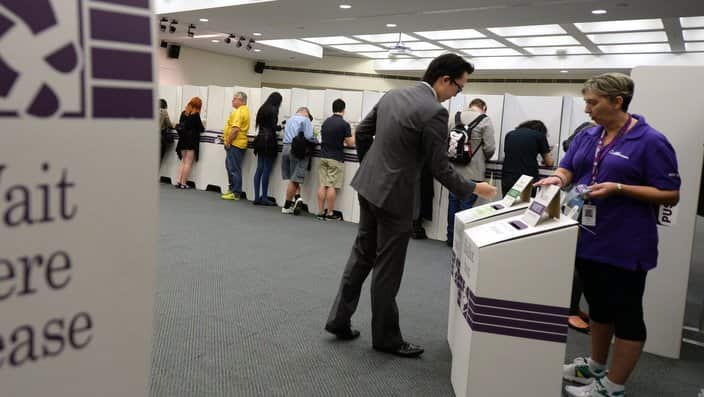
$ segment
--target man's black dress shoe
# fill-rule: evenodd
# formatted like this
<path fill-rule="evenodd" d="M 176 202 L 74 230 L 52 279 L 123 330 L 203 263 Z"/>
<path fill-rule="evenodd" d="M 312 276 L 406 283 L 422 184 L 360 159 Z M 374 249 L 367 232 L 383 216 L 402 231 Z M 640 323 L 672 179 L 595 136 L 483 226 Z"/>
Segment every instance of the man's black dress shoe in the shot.
<path fill-rule="evenodd" d="M 342 329 L 336 329 L 325 325 L 325 330 L 330 333 L 334 335 L 339 339 L 344 340 L 351 340 L 355 339 L 360 336 L 360 332 L 358 330 L 354 330 L 349 327 Z"/>
<path fill-rule="evenodd" d="M 404 341 L 398 347 L 394 348 L 383 348 L 374 346 L 374 349 L 378 351 L 391 354 L 402 357 L 409 358 L 418 357 L 425 351 L 421 346 L 412 344 Z"/>

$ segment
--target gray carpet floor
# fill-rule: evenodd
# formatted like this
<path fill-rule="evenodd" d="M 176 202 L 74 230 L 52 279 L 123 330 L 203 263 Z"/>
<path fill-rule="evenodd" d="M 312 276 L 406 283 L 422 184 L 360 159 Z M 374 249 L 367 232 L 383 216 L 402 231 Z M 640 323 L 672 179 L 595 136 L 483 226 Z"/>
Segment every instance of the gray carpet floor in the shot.
<path fill-rule="evenodd" d="M 356 224 L 317 220 L 311 216 L 282 215 L 279 208 L 254 206 L 248 201 L 229 202 L 220 200 L 217 193 L 178 190 L 165 184 L 161 186 L 161 229 L 156 290 L 151 397 L 209 396 L 454 396 L 449 379 L 451 357 L 446 340 L 449 273 L 449 249 L 439 241 L 411 241 L 403 282 L 398 298 L 402 331 L 406 340 L 424 345 L 426 352 L 420 359 L 401 359 L 371 349 L 368 282 L 352 324 L 363 332 L 360 338 L 351 342 L 339 342 L 322 330 L 356 231 Z M 649 397 L 696 397 L 704 383 L 704 348 L 684 346 L 682 360 L 669 360 L 645 354 L 628 385 L 628 396 Z M 572 332 L 568 344 L 568 358 L 588 351 L 588 337 Z"/>

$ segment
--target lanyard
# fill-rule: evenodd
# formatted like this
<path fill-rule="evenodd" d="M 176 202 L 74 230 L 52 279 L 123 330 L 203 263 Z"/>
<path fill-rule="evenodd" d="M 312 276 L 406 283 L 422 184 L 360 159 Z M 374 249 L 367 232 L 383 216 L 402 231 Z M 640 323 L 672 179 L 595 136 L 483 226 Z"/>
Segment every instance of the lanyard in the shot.
<path fill-rule="evenodd" d="M 604 128 L 601 135 L 596 147 L 595 152 L 592 171 L 591 180 L 591 184 L 595 184 L 600 164 L 605 157 L 608 153 L 616 144 L 618 139 L 624 135 L 627 131 L 631 123 L 631 116 L 632 115 L 628 114 L 628 120 L 620 130 L 616 137 L 605 147 L 603 147 L 605 135 L 606 135 L 606 128 Z"/>

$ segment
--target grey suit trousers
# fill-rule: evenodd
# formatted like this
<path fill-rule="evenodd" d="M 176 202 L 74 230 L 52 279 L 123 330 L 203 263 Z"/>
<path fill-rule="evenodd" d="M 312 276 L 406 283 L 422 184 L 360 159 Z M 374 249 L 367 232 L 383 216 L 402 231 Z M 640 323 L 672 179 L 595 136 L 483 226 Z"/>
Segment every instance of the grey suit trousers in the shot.
<path fill-rule="evenodd" d="M 371 299 L 372 313 L 372 342 L 374 347 L 391 349 L 399 346 L 403 341 L 399 325 L 399 314 L 395 299 L 401 284 L 408 244 L 412 226 L 412 218 L 403 219 L 375 206 L 359 195 L 360 217 L 358 233 L 345 269 L 337 296 L 328 317 L 327 326 L 336 329 L 344 329 L 350 326 L 350 320 L 357 307 L 362 286 L 368 275 L 372 271 Z"/>

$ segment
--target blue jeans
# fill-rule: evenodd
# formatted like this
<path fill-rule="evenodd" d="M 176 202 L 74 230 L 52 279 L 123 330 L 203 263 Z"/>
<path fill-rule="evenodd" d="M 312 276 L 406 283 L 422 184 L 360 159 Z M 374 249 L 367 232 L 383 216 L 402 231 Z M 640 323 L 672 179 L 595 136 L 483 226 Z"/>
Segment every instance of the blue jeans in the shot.
<path fill-rule="evenodd" d="M 472 208 L 478 197 L 476 194 L 472 194 L 470 198 L 466 200 L 461 200 L 454 195 L 450 191 L 449 195 L 448 210 L 447 233 L 447 240 L 450 244 L 453 242 L 454 234 L 454 227 L 455 215 L 456 213 L 467 209 Z"/>
<path fill-rule="evenodd" d="M 242 149 L 233 146 L 226 149 L 226 168 L 228 176 L 229 188 L 230 192 L 237 194 L 242 193 L 242 162 L 246 149 Z"/>
<path fill-rule="evenodd" d="M 269 177 L 272 169 L 275 158 L 259 154 L 257 157 L 257 167 L 255 172 L 254 179 L 255 201 L 267 198 L 268 194 Z M 261 196 L 260 193 L 260 185 L 261 187 Z"/>

